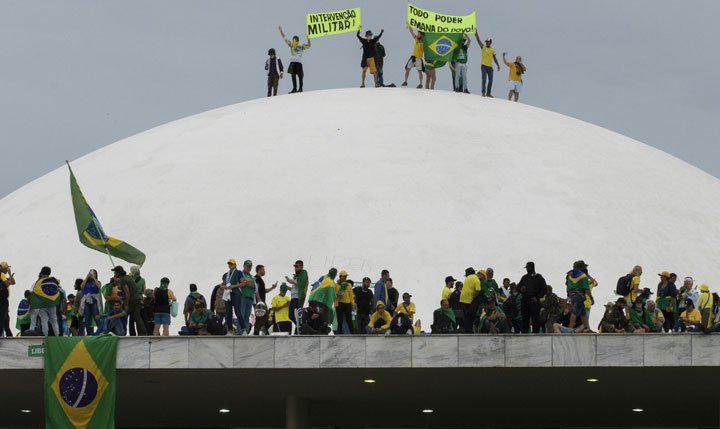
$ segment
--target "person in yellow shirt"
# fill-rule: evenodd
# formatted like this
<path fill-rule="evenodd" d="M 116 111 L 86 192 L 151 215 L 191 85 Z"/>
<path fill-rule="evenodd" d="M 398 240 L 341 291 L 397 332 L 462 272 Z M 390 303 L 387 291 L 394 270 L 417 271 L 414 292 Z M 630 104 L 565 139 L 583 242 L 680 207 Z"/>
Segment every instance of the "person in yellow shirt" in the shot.
<path fill-rule="evenodd" d="M 640 283 L 642 272 L 642 266 L 636 265 L 628 275 L 632 276 L 630 283 L 630 292 L 626 295 L 624 297 L 627 302 L 635 302 L 640 293 Z"/>
<path fill-rule="evenodd" d="M 453 276 L 447 276 L 445 279 L 445 286 L 443 289 L 441 296 L 441 300 L 448 300 L 450 295 L 453 291 L 454 285 L 456 281 Z"/>
<path fill-rule="evenodd" d="M 375 311 L 372 315 L 369 323 L 365 330 L 369 334 L 384 334 L 390 327 L 392 317 L 389 312 L 386 311 L 384 303 L 381 300 L 376 303 Z"/>
<path fill-rule="evenodd" d="M 514 95 L 514 101 L 517 102 L 523 85 L 522 75 L 526 72 L 526 68 L 522 61 L 522 57 L 518 55 L 513 63 L 509 63 L 506 58 L 506 52 L 503 52 L 503 62 L 509 69 L 509 73 L 510 89 L 508 95 L 508 100 L 512 100 Z"/>
<path fill-rule="evenodd" d="M 704 328 L 708 328 L 712 327 L 713 321 L 713 312 L 714 300 L 712 295 L 707 284 L 701 284 L 699 288 L 700 292 L 700 295 L 698 303 L 698 307 L 701 314 L 702 320 L 702 325 Z"/>
<path fill-rule="evenodd" d="M 497 70 L 500 71 L 500 66 L 495 54 L 495 50 L 491 47 L 493 39 L 487 38 L 483 44 L 476 30 L 475 35 L 476 39 L 481 48 L 482 54 L 481 66 L 482 78 L 482 96 L 493 98 L 491 94 L 493 79 L 493 61 L 497 66 Z"/>
<path fill-rule="evenodd" d="M 691 299 L 686 299 L 686 310 L 681 313 L 680 317 L 675 326 L 675 332 L 702 332 L 703 330 L 701 313 L 696 309 Z"/>
<path fill-rule="evenodd" d="M 406 314 L 412 322 L 414 318 L 414 314 L 416 313 L 416 308 L 415 304 L 411 302 L 412 295 L 407 292 L 402 294 L 403 302 L 398 305 L 395 312 L 397 314 Z"/>
<path fill-rule="evenodd" d="M 464 282 L 460 297 L 460 305 L 463 311 L 464 327 L 463 325 L 464 332 L 469 334 L 473 333 L 473 323 L 477 309 L 474 303 L 475 299 L 481 291 L 481 283 L 479 278 L 472 267 L 468 267 L 465 272 L 466 278 Z"/>
<path fill-rule="evenodd" d="M 349 334 L 355 334 L 352 317 L 352 311 L 355 304 L 353 290 L 353 282 L 347 278 L 348 274 L 345 270 L 339 272 L 339 279 L 336 283 L 336 300 L 335 304 L 337 317 L 337 330 L 335 331 L 335 335 L 341 335 L 343 332 L 343 325 L 345 321 L 347 324 Z"/>
<path fill-rule="evenodd" d="M 407 86 L 410 72 L 414 67 L 418 72 L 419 80 L 419 85 L 415 88 L 422 89 L 423 85 L 423 72 L 426 70 L 423 62 L 424 51 L 423 38 L 423 33 L 419 31 L 416 34 L 411 27 L 407 27 L 414 41 L 414 45 L 412 54 L 405 66 L 405 79 L 401 86 Z"/>
<path fill-rule="evenodd" d="M 275 329 L 279 332 L 291 332 L 292 324 L 289 314 L 290 297 L 287 295 L 288 287 L 284 282 L 280 287 L 280 293 L 272 298 L 271 305 L 273 310 L 275 323 Z"/>

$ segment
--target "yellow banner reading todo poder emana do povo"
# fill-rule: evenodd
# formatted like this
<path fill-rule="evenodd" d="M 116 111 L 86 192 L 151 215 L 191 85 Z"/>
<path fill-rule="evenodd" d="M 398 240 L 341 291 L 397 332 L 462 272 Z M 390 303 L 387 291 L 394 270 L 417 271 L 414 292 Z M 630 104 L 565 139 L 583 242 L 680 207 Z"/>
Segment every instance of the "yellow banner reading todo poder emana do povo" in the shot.
<path fill-rule="evenodd" d="M 407 18 L 407 25 L 420 31 L 430 33 L 474 33 L 476 30 L 476 11 L 466 16 L 458 16 L 448 15 L 422 9 L 408 3 Z"/>

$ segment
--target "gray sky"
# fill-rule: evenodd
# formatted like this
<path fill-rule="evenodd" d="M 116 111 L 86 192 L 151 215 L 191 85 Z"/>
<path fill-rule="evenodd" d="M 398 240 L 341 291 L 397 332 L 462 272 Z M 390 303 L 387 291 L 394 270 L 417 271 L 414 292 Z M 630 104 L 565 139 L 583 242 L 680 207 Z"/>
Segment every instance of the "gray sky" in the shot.
<path fill-rule="evenodd" d="M 388 55 L 385 65 L 386 81 L 399 83 L 413 44 L 404 26 L 406 1 L 332 0 L 306 2 L 290 1 L 182 0 L 64 1 L 0 0 L 0 146 L 3 162 L 0 197 L 72 159 L 146 129 L 205 110 L 264 96 L 265 86 L 263 66 L 268 48 L 275 47 L 287 65 L 288 52 L 283 47 L 276 27 L 281 23 L 289 36 L 304 32 L 305 13 L 361 6 L 364 29 L 386 30 L 382 40 Z M 527 66 L 523 102 L 586 120 L 655 146 L 720 177 L 720 149 L 716 143 L 720 130 L 717 78 L 720 62 L 714 43 L 720 35 L 715 20 L 720 14 L 719 1 L 611 0 L 594 1 L 546 0 L 443 1 L 417 0 L 415 5 L 458 15 L 477 10 L 481 36 L 493 36 L 498 54 L 522 55 Z M 317 38 L 305 56 L 306 90 L 359 86 L 361 49 L 353 34 Z M 473 39 L 469 65 L 469 85 L 472 92 L 480 92 L 479 51 Z M 496 75 L 494 94 L 501 97 L 507 92 L 507 70 Z M 449 69 L 438 70 L 439 89 L 450 89 Z M 288 77 L 281 82 L 281 92 L 289 91 Z"/>

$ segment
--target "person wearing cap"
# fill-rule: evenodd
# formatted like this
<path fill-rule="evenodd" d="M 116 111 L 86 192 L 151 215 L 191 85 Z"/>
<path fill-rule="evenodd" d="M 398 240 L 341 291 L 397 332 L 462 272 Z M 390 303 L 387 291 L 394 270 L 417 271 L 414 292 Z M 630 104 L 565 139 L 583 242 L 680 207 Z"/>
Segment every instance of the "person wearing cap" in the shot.
<path fill-rule="evenodd" d="M 440 308 L 436 309 L 433 314 L 433 323 L 431 326 L 431 334 L 447 334 L 456 333 L 458 326 L 454 311 L 450 307 L 449 303 L 447 299 L 441 299 L 440 304 Z"/>
<path fill-rule="evenodd" d="M 335 335 L 339 335 L 343 334 L 343 330 L 344 324 L 347 324 L 348 332 L 350 334 L 355 334 L 355 330 L 353 324 L 352 314 L 355 303 L 353 291 L 353 282 L 349 280 L 347 271 L 343 270 L 339 272 L 339 278 L 335 285 L 336 293 L 335 307 L 337 316 L 337 330 L 335 331 Z"/>
<path fill-rule="evenodd" d="M 630 321 L 633 327 L 633 331 L 636 333 L 645 333 L 650 332 L 653 325 L 652 316 L 645 310 L 645 302 L 641 296 L 638 297 L 629 311 Z"/>
<path fill-rule="evenodd" d="M 138 336 L 148 336 L 142 318 L 142 300 L 139 288 L 136 282 L 125 271 L 122 266 L 118 266 L 113 269 L 114 276 L 118 281 L 119 287 L 123 289 L 124 297 L 123 310 L 129 315 L 130 323 L 136 326 L 136 332 Z M 135 336 L 135 330 L 130 328 L 130 335 Z"/>
<path fill-rule="evenodd" d="M 361 88 L 365 88 L 365 79 L 368 68 L 370 69 L 370 73 L 375 77 L 375 87 L 379 86 L 376 74 L 377 73 L 375 61 L 376 51 L 376 44 L 382 36 L 385 30 L 383 30 L 375 37 L 373 37 L 373 32 L 369 30 L 365 32 L 365 36 L 363 39 L 360 35 L 360 30 L 358 30 L 356 36 L 360 42 L 363 51 L 362 55 L 361 64 L 362 71 L 361 78 Z"/>
<path fill-rule="evenodd" d="M 700 332 L 704 331 L 702 323 L 702 315 L 695 307 L 694 302 L 690 299 L 686 299 L 685 304 L 685 311 L 680 316 L 674 328 L 674 332 Z"/>
<path fill-rule="evenodd" d="M 414 45 L 411 57 L 410 57 L 405 66 L 405 76 L 404 81 L 400 86 L 407 86 L 410 72 L 414 67 L 418 71 L 419 83 L 416 89 L 422 89 L 423 85 L 423 72 L 426 70 L 423 62 L 424 50 L 423 34 L 420 30 L 416 33 L 408 25 L 408 29 L 414 41 Z"/>
<path fill-rule="evenodd" d="M 289 316 L 290 298 L 287 294 L 288 288 L 287 284 L 283 283 L 280 287 L 279 294 L 274 297 L 271 302 L 272 309 L 274 313 L 275 329 L 278 332 L 285 332 L 290 333 L 292 329 L 292 323 Z"/>
<path fill-rule="evenodd" d="M 506 60 L 507 53 L 503 52 L 502 56 L 504 64 L 509 68 L 509 75 L 510 89 L 508 95 L 508 100 L 512 100 L 513 96 L 515 102 L 517 102 L 523 85 L 522 76 L 526 71 L 526 67 L 522 62 L 522 57 L 517 55 L 514 62 L 510 63 Z"/>
<path fill-rule="evenodd" d="M 664 321 L 664 330 L 667 332 L 671 331 L 674 327 L 676 322 L 677 306 L 677 300 L 678 292 L 675 284 L 670 282 L 670 272 L 664 271 L 658 274 L 660 278 L 656 291 L 656 304 L 659 310 L 662 312 Z"/>
<path fill-rule="evenodd" d="M 441 298 L 441 300 L 447 300 L 452 292 L 453 292 L 453 288 L 455 283 L 457 280 L 452 276 L 447 276 L 445 279 L 445 285 L 442 291 Z"/>
<path fill-rule="evenodd" d="M 522 310 L 523 324 L 523 333 L 529 333 L 532 326 L 532 333 L 541 333 L 541 327 L 540 315 L 541 305 L 541 299 L 547 294 L 547 284 L 543 276 L 536 272 L 534 262 L 527 262 L 525 268 L 527 273 L 522 277 L 517 286 L 523 297 L 523 306 Z"/>
<path fill-rule="evenodd" d="M 375 311 L 372 315 L 368 324 L 366 327 L 366 332 L 369 334 L 385 334 L 390 327 L 393 318 L 391 314 L 387 312 L 384 304 L 382 301 L 378 301 L 375 306 Z"/>
<path fill-rule="evenodd" d="M 240 282 L 243 278 L 243 276 L 237 269 L 236 259 L 230 259 L 227 261 L 228 271 L 222 275 L 223 293 L 223 298 L 225 305 L 226 327 L 229 335 L 231 335 L 233 331 L 233 312 L 235 312 L 236 317 L 240 320 L 241 300 L 242 296 L 240 288 Z"/>
<path fill-rule="evenodd" d="M 10 286 L 15 284 L 14 276 L 11 270 L 11 266 L 6 262 L 0 262 L 0 336 L 4 335 L 9 337 L 13 336 L 10 326 L 9 306 Z"/>
<path fill-rule="evenodd" d="M 161 326 L 163 331 L 162 336 L 169 336 L 169 328 L 171 321 L 171 307 L 173 302 L 178 301 L 172 290 L 168 288 L 170 281 L 167 277 L 163 277 L 160 282 L 160 287 L 154 289 L 153 293 L 154 307 L 154 328 L 153 335 L 156 336 L 160 335 Z"/>
<path fill-rule="evenodd" d="M 353 294 L 355 301 L 355 306 L 357 322 L 357 333 L 364 333 L 364 328 L 369 322 L 372 311 L 373 299 L 373 293 L 370 289 L 371 279 L 368 277 L 364 277 L 361 285 L 354 288 L 353 290 Z"/>
<path fill-rule="evenodd" d="M 240 281 L 240 291 L 241 297 L 240 314 L 238 317 L 238 322 L 240 331 L 239 335 L 248 335 L 250 330 L 250 317 L 256 299 L 258 298 L 255 280 L 251 273 L 253 264 L 251 260 L 245 260 L 243 264 L 242 278 Z"/>
<path fill-rule="evenodd" d="M 5 282 L 7 286 L 11 286 L 17 284 L 15 283 L 14 274 L 12 273 L 11 266 L 7 261 L 2 261 L 0 264 L 0 281 Z"/>
<path fill-rule="evenodd" d="M 627 303 L 626 299 L 621 297 L 617 299 L 615 303 L 607 303 L 605 313 L 601 322 L 601 332 L 606 333 L 630 333 L 633 329 L 629 322 L 628 316 L 626 312 L 627 308 Z"/>
<path fill-rule="evenodd" d="M 575 326 L 578 316 L 581 320 L 583 325 L 589 329 L 589 324 L 585 306 L 585 302 L 586 296 L 590 295 L 588 276 L 584 273 L 588 266 L 581 260 L 574 262 L 572 270 L 567 273 L 566 278 L 567 295 L 572 307 L 572 313 L 570 319 L 570 326 Z"/>
<path fill-rule="evenodd" d="M 486 39 L 484 43 L 481 40 L 476 30 L 475 35 L 476 39 L 481 48 L 482 56 L 481 64 L 482 82 L 482 96 L 493 97 L 491 94 L 493 79 L 493 60 L 497 66 L 497 70 L 500 71 L 500 66 L 496 57 L 495 50 L 491 48 L 492 42 L 491 38 Z"/>
<path fill-rule="evenodd" d="M 714 303 L 713 296 L 710 292 L 708 284 L 701 284 L 699 287 L 700 292 L 699 296 L 698 305 L 698 310 L 700 311 L 702 319 L 702 324 L 703 328 L 709 329 L 712 325 L 713 315 L 713 309 Z"/>
<path fill-rule="evenodd" d="M 471 266 L 465 270 L 465 281 L 464 281 L 460 296 L 460 305 L 463 311 L 463 327 L 464 333 L 469 334 L 473 333 L 473 325 L 474 323 L 476 310 L 473 305 L 476 298 L 480 293 L 481 289 L 481 283 L 479 278 L 475 271 Z"/>
<path fill-rule="evenodd" d="M 654 332 L 659 333 L 663 332 L 665 321 L 664 315 L 662 311 L 658 308 L 656 302 L 650 299 L 646 303 L 646 308 L 645 310 L 648 314 L 652 323 L 650 326 L 650 332 Z"/>
<path fill-rule="evenodd" d="M 403 300 L 397 307 L 395 311 L 396 314 L 405 314 L 412 322 L 414 319 L 414 315 L 416 312 L 416 308 L 415 303 L 411 302 L 412 295 L 408 292 L 404 292 L 402 296 Z"/>
<path fill-rule="evenodd" d="M 282 79 L 284 71 L 282 61 L 276 56 L 276 52 L 274 48 L 270 48 L 268 51 L 269 58 L 265 61 L 265 70 L 268 71 L 267 80 L 267 97 L 273 96 L 277 96 L 277 92 L 279 83 L 279 79 Z"/>
<path fill-rule="evenodd" d="M 309 279 L 307 271 L 304 268 L 304 262 L 301 260 L 297 260 L 293 266 L 294 274 L 292 279 L 287 276 L 285 278 L 287 283 L 291 285 L 290 294 L 290 299 L 289 316 L 291 320 L 296 326 L 296 330 L 297 332 L 298 318 L 299 311 L 304 307 L 305 299 L 308 291 Z"/>

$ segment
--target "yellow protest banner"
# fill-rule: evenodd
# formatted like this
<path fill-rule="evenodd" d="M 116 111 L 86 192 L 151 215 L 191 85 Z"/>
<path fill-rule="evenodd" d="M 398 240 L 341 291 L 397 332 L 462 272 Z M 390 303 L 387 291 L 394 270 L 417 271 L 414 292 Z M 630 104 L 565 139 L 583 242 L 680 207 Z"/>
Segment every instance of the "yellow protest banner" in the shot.
<path fill-rule="evenodd" d="M 314 38 L 324 36 L 358 31 L 361 27 L 361 11 L 359 7 L 357 8 L 332 12 L 312 13 L 306 14 L 307 30 L 307 34 L 308 38 Z"/>
<path fill-rule="evenodd" d="M 408 3 L 407 20 L 407 25 L 420 31 L 431 33 L 474 33 L 476 30 L 476 11 L 466 16 L 458 16 L 448 15 L 422 9 Z"/>

